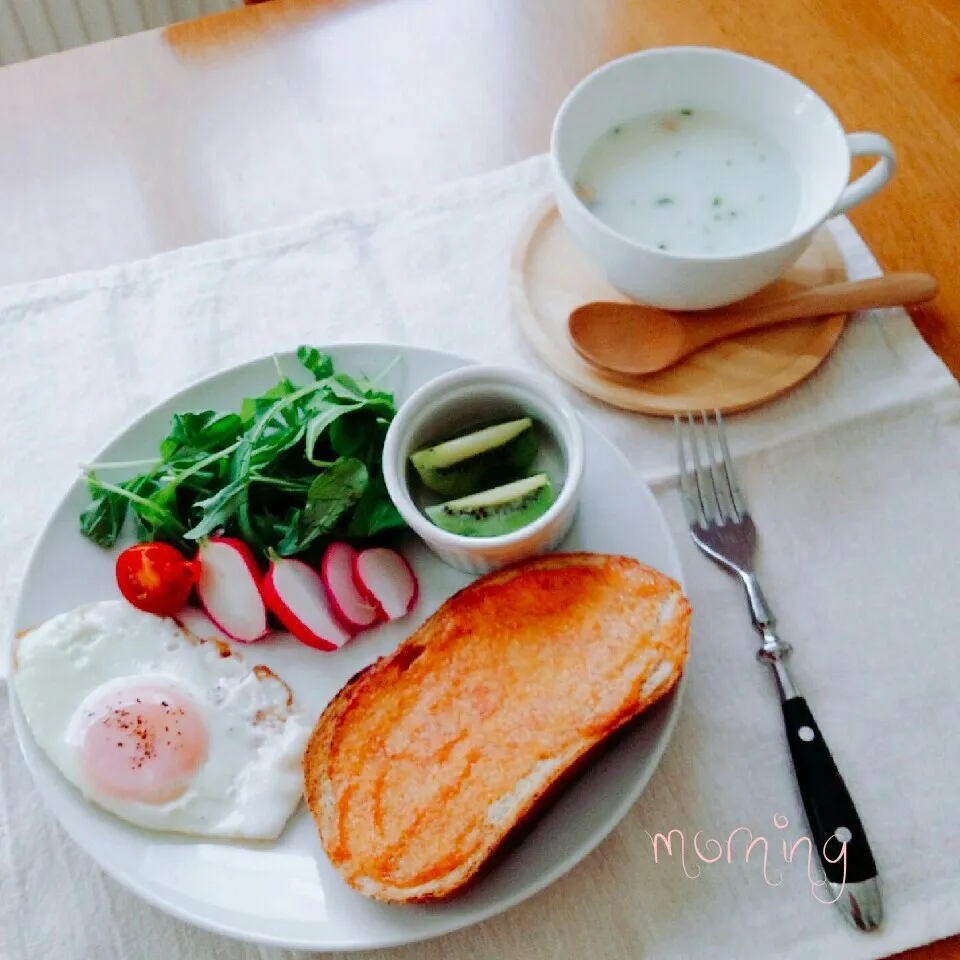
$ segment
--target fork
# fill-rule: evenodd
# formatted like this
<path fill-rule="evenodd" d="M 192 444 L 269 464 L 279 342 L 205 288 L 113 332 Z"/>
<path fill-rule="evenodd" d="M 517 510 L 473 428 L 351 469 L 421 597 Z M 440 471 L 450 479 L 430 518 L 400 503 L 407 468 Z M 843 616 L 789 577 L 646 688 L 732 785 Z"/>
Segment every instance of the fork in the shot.
<path fill-rule="evenodd" d="M 712 418 L 704 411 L 674 417 L 683 507 L 694 543 L 709 557 L 740 579 L 745 590 L 754 625 L 763 639 L 756 657 L 771 667 L 779 691 L 788 742 L 799 792 L 831 897 L 849 923 L 867 932 L 880 926 L 883 912 L 879 878 L 867 837 L 849 793 L 805 699 L 799 693 L 786 665 L 793 648 L 778 636 L 775 617 L 761 590 L 753 565 L 757 533 L 735 473 L 720 412 L 715 410 Z"/>

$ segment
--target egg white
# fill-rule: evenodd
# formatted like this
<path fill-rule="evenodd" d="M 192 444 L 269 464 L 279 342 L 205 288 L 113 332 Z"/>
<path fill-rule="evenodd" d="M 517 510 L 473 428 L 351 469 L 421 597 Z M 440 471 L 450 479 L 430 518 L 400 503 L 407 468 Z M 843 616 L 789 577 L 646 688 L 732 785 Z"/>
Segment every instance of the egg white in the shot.
<path fill-rule="evenodd" d="M 222 641 L 197 639 L 172 620 L 144 613 L 123 601 L 102 601 L 60 614 L 18 639 L 13 686 L 34 740 L 66 778 L 90 800 L 126 821 L 149 829 L 206 836 L 269 840 L 278 837 L 302 797 L 302 756 L 312 727 L 293 702 L 288 687 L 266 667 L 251 667 Z M 155 804 L 107 796 L 90 783 L 83 770 L 78 742 L 88 704 L 109 692 L 118 693 L 132 686 L 158 683 L 171 687 L 197 704 L 207 728 L 207 757 L 182 794 L 168 802 Z"/>

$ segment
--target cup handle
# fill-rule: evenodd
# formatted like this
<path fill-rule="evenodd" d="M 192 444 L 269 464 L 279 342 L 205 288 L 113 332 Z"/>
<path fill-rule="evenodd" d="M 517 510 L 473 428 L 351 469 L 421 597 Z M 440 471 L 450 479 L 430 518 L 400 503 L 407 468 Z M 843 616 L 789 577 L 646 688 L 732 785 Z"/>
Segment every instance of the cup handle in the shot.
<path fill-rule="evenodd" d="M 876 194 L 891 178 L 896 168 L 896 154 L 893 146 L 883 135 L 867 132 L 847 134 L 847 142 L 851 156 L 877 155 L 880 159 L 872 168 L 845 188 L 830 216 L 836 216 L 845 212 L 857 204 Z"/>

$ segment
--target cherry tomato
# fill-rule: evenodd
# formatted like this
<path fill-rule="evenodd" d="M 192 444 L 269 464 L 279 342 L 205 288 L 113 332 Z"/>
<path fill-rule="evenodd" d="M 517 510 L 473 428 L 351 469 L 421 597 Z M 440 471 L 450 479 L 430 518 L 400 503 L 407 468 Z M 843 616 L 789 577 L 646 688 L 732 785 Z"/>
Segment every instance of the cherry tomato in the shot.
<path fill-rule="evenodd" d="M 176 548 L 164 543 L 152 542 L 138 544 L 125 549 L 118 557 L 116 565 L 116 577 L 119 588 L 125 599 L 138 609 L 161 616 L 174 616 L 186 604 L 195 581 L 195 567 Z"/>

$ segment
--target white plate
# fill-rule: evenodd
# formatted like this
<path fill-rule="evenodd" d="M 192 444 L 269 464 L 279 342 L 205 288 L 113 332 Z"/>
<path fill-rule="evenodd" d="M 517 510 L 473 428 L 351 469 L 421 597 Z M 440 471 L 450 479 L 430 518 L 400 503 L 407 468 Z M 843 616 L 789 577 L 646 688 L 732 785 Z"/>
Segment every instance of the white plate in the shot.
<path fill-rule="evenodd" d="M 477 886 L 454 901 L 441 905 L 393 907 L 377 904 L 348 889 L 325 859 L 308 812 L 302 804 L 277 842 L 270 845 L 198 841 L 134 828 L 84 801 L 33 742 L 14 695 L 11 708 L 21 749 L 43 799 L 72 838 L 109 874 L 146 901 L 194 925 L 229 936 L 268 945 L 317 950 L 372 949 L 430 938 L 489 918 L 532 896 L 572 868 L 601 842 L 635 802 L 657 766 L 676 723 L 683 684 L 650 712 L 641 726 L 582 777 L 564 795 L 517 851 Z M 580 515 L 563 549 L 629 554 L 683 582 L 677 551 L 652 495 L 617 449 L 585 422 L 586 466 Z M 247 658 L 273 667 L 293 687 L 296 697 L 318 714 L 351 675 L 395 646 L 469 577 L 442 564 L 415 541 L 405 549 L 421 583 L 421 599 L 410 618 L 363 634 L 337 653 L 322 654 L 285 637 L 242 648 Z M 113 575 L 116 552 L 100 549 L 79 535 L 78 516 L 89 500 L 84 484 L 74 484 L 43 530 L 29 562 L 15 616 L 16 630 L 24 629 L 83 602 L 119 596 Z M 242 398 L 265 390 L 277 381 L 272 358 L 265 358 L 203 380 L 147 413 L 105 448 L 96 459 L 119 460 L 153 457 L 173 412 L 205 408 L 236 409 Z M 328 346 L 338 370 L 375 377 L 396 357 L 400 359 L 385 381 L 400 402 L 424 382 L 469 362 L 440 352 L 377 343 Z M 293 355 L 282 355 L 281 363 L 294 380 L 305 375 Z"/>

